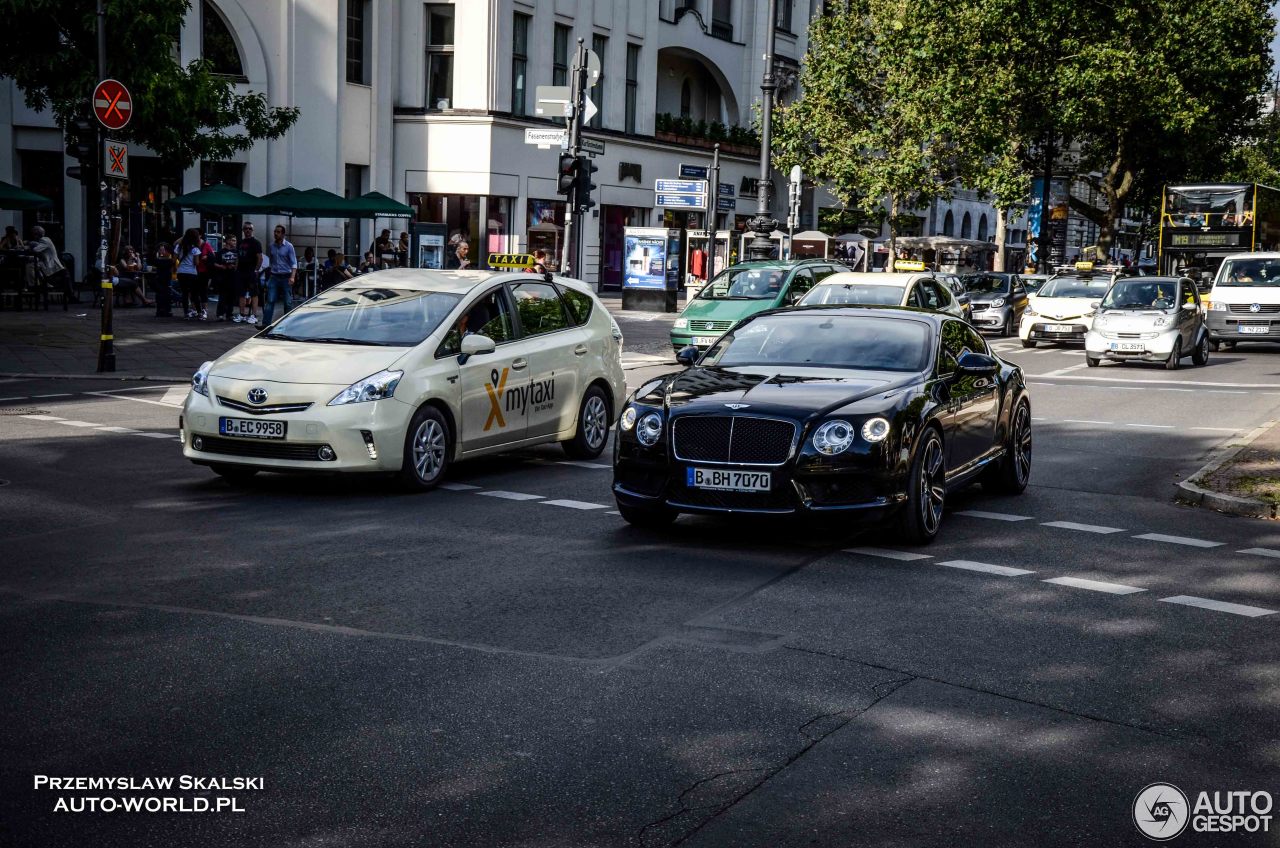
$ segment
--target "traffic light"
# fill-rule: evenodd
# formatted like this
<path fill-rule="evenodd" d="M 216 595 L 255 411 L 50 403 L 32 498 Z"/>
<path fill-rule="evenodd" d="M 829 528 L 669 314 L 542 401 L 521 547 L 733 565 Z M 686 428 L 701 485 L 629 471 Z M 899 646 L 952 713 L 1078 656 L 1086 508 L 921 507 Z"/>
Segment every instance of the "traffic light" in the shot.
<path fill-rule="evenodd" d="M 557 193 L 572 200 L 577 178 L 578 159 L 573 154 L 567 152 L 560 154 L 558 169 L 558 184 Z"/>
<path fill-rule="evenodd" d="M 66 145 L 65 152 L 67 156 L 76 160 L 79 164 L 66 169 L 67 176 L 79 180 L 93 179 L 97 158 L 98 147 L 96 126 L 89 118 L 78 117 L 71 120 L 66 129 Z"/>
<path fill-rule="evenodd" d="M 596 187 L 592 181 L 592 175 L 600 169 L 588 158 L 583 158 L 579 160 L 576 184 L 575 203 L 580 210 L 585 211 L 597 205 L 591 196 Z"/>

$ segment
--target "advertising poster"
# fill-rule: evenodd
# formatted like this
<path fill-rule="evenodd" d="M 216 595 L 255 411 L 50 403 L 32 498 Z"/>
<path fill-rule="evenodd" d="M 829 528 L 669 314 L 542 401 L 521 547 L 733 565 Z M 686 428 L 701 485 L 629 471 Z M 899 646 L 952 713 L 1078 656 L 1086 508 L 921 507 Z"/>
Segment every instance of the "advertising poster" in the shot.
<path fill-rule="evenodd" d="M 624 288 L 631 289 L 662 290 L 667 288 L 667 279 L 669 274 L 667 259 L 667 238 L 664 234 L 646 235 L 626 234 L 625 239 L 625 267 Z"/>

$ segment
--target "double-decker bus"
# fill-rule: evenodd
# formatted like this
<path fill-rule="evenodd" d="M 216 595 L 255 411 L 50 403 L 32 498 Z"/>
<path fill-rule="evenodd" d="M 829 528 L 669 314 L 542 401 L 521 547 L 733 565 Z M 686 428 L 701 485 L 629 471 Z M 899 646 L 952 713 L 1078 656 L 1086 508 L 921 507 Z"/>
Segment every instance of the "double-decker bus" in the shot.
<path fill-rule="evenodd" d="M 1224 258 L 1233 253 L 1280 249 L 1280 190 L 1256 183 L 1206 183 L 1166 186 L 1163 193 L 1159 232 L 1160 272 L 1165 274 L 1184 273 L 1208 282 Z"/>

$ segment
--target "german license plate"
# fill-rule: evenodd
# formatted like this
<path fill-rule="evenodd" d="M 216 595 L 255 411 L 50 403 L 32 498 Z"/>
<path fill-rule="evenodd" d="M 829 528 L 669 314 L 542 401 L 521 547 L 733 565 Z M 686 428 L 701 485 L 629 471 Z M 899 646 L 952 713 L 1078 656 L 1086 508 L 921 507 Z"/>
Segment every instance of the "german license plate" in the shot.
<path fill-rule="evenodd" d="M 1046 332 L 1055 333 L 1073 333 L 1075 328 L 1074 325 L 1068 324 L 1049 324 L 1045 328 Z"/>
<path fill-rule="evenodd" d="M 1266 334 L 1270 331 L 1268 326 L 1254 325 L 1243 325 L 1243 324 L 1238 327 L 1239 332 L 1243 334 Z"/>
<path fill-rule="evenodd" d="M 244 438 L 281 440 L 286 438 L 286 422 L 266 420 L 219 417 L 219 431 L 221 435 Z"/>
<path fill-rule="evenodd" d="M 693 345 L 700 347 L 709 347 L 717 341 L 718 336 L 694 336 L 692 340 Z"/>
<path fill-rule="evenodd" d="M 1110 349 L 1114 351 L 1131 352 L 1145 352 L 1145 345 L 1140 342 L 1110 342 Z"/>
<path fill-rule="evenodd" d="M 687 468 L 687 486 L 691 488 L 725 491 L 748 492 L 768 492 L 771 486 L 771 472 L 720 470 L 722 469 Z"/>

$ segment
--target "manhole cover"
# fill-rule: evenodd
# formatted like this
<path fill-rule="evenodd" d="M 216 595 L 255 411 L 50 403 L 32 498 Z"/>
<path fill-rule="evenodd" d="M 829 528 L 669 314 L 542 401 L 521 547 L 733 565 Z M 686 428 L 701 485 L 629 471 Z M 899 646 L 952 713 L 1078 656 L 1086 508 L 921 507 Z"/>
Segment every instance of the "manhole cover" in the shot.
<path fill-rule="evenodd" d="M 0 416 L 42 415 L 49 414 L 48 410 L 30 407 L 8 407 L 6 408 L 0 408 Z"/>

